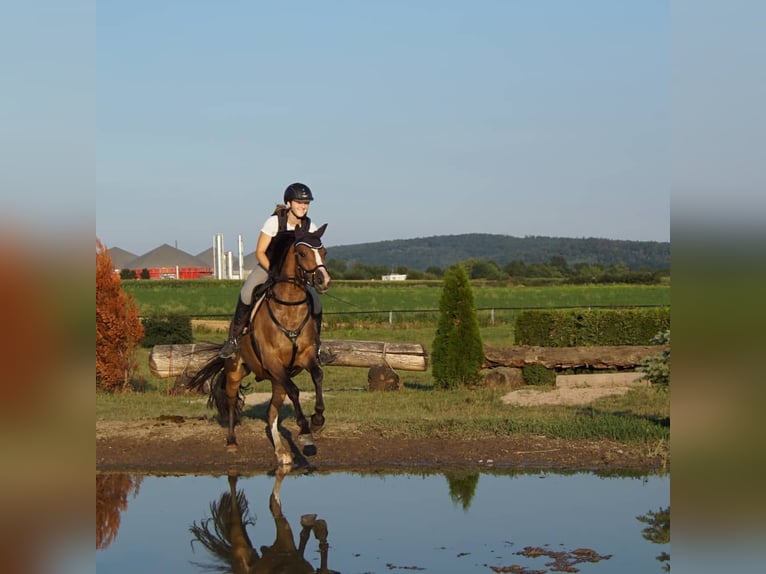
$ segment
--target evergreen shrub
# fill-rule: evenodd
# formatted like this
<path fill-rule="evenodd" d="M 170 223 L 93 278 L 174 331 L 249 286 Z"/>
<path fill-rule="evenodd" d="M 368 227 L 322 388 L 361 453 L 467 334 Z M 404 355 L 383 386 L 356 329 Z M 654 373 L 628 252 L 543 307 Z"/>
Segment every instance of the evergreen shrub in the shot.
<path fill-rule="evenodd" d="M 150 348 L 156 345 L 179 344 L 193 343 L 193 336 L 191 320 L 189 316 L 177 314 L 167 314 L 165 315 L 155 315 L 145 318 L 143 322 L 144 326 L 144 336 L 141 342 L 142 347 L 146 348 Z"/>
<path fill-rule="evenodd" d="M 666 307 L 643 309 L 581 309 L 553 310 L 529 310 L 521 312 L 515 324 L 515 342 L 520 345 L 558 347 L 581 346 L 646 345 L 650 343 L 656 334 L 670 328 L 670 309 Z"/>
<path fill-rule="evenodd" d="M 557 373 L 554 369 L 550 369 L 542 365 L 536 364 L 527 364 L 522 369 L 523 381 L 529 385 L 548 386 L 554 386 L 555 384 Z"/>
<path fill-rule="evenodd" d="M 467 272 L 460 264 L 445 270 L 444 283 L 439 306 L 439 318 L 431 352 L 432 375 L 436 386 L 443 389 L 457 388 L 462 385 L 474 383 L 479 380 L 480 369 L 484 359 L 484 349 L 476 313 L 473 294 Z"/>

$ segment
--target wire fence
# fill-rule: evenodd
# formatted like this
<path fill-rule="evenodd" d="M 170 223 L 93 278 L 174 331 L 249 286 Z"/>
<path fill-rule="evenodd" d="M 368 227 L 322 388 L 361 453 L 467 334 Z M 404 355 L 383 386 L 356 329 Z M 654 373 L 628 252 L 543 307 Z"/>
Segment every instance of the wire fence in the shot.
<path fill-rule="evenodd" d="M 373 326 L 388 326 L 392 328 L 405 328 L 414 326 L 437 325 L 439 318 L 440 309 L 392 309 L 388 310 L 363 310 L 332 312 L 324 311 L 323 316 L 323 325 L 329 329 L 358 328 Z M 609 305 L 517 307 L 485 307 L 476 309 L 478 322 L 480 327 L 488 327 L 500 325 L 513 325 L 522 312 L 530 310 L 604 309 L 665 308 L 669 305 L 651 304 L 643 305 Z M 231 314 L 208 314 L 190 317 L 195 319 L 231 320 Z"/>
<path fill-rule="evenodd" d="M 324 312 L 323 317 L 323 323 L 328 328 L 357 328 L 366 325 L 383 325 L 408 327 L 414 325 L 435 325 L 439 318 L 440 309 L 401 309 L 399 310 L 375 310 L 332 312 Z M 477 319 L 480 327 L 485 327 L 509 324 L 514 324 L 521 313 L 530 310 L 604 309 L 655 308 L 667 307 L 667 305 L 591 305 L 585 307 L 581 306 L 543 307 L 495 307 L 477 308 Z"/>

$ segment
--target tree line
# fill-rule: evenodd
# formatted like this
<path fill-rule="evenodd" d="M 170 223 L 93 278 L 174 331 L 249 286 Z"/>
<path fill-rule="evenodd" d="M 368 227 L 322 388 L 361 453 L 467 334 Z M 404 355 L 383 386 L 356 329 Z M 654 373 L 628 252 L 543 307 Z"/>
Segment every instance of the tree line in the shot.
<path fill-rule="evenodd" d="M 493 261 L 501 268 L 514 261 L 519 261 L 531 264 L 546 264 L 555 256 L 563 257 L 572 266 L 582 263 L 597 263 L 607 267 L 618 264 L 626 264 L 631 270 L 646 269 L 670 269 L 670 242 L 620 240 L 601 238 L 570 238 L 535 236 L 518 237 L 490 234 L 471 233 L 465 234 L 406 239 L 337 246 L 328 246 L 328 257 L 347 262 L 349 266 L 359 263 L 374 266 L 382 266 L 389 270 L 394 266 L 403 265 L 412 270 L 424 271 L 430 267 L 435 266 L 445 269 L 457 263 L 473 259 Z"/>
<path fill-rule="evenodd" d="M 539 283 L 550 282 L 580 284 L 603 283 L 656 284 L 661 282 L 663 277 L 669 277 L 669 270 L 642 268 L 634 270 L 624 263 L 607 264 L 579 262 L 571 266 L 563 256 L 552 256 L 547 263 L 526 263 L 517 259 L 501 266 L 494 261 L 471 258 L 459 262 L 471 280 L 512 281 L 520 283 Z M 344 261 L 332 258 L 327 261 L 328 270 L 334 279 L 357 280 L 379 280 L 382 276 L 394 273 L 407 275 L 408 280 L 438 280 L 444 277 L 445 269 L 437 266 L 430 266 L 423 271 L 405 266 L 390 267 L 360 263 L 349 265 Z"/>

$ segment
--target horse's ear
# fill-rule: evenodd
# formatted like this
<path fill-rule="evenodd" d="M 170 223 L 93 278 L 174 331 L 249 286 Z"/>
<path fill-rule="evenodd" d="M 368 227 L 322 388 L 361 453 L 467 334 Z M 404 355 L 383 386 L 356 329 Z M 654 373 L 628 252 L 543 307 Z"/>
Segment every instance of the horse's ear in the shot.
<path fill-rule="evenodd" d="M 322 236 L 328 224 L 326 223 L 325 223 L 314 232 L 314 235 L 319 238 L 320 237 Z"/>

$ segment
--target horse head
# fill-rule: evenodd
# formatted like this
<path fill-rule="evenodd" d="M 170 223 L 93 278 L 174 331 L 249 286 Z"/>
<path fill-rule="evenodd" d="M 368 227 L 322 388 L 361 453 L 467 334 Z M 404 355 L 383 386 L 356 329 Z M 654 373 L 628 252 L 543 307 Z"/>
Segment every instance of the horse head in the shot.
<path fill-rule="evenodd" d="M 326 249 L 322 243 L 321 238 L 328 224 L 324 224 L 314 232 L 310 232 L 297 228 L 295 234 L 294 250 L 298 272 L 303 280 L 322 294 L 328 291 L 331 279 L 325 263 Z"/>

